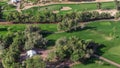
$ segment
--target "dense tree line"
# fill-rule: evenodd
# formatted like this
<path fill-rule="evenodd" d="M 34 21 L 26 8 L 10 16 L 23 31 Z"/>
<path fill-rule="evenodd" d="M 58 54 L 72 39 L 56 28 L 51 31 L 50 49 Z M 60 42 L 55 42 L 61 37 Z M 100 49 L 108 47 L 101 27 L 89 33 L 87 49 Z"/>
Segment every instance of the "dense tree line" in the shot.
<path fill-rule="evenodd" d="M 63 15 L 57 14 L 50 12 L 38 13 L 37 15 L 33 15 L 29 13 L 20 13 L 16 11 L 14 12 L 9 13 L 6 17 L 6 20 L 14 23 L 55 23 L 60 22 L 65 19 L 67 18 L 70 19 L 74 19 L 78 21 L 76 22 L 83 22 L 93 20 L 104 19 L 108 19 L 112 18 L 111 14 L 107 13 L 100 13 L 96 11 L 94 11 L 88 12 L 90 11 L 76 12 L 68 13 Z"/>

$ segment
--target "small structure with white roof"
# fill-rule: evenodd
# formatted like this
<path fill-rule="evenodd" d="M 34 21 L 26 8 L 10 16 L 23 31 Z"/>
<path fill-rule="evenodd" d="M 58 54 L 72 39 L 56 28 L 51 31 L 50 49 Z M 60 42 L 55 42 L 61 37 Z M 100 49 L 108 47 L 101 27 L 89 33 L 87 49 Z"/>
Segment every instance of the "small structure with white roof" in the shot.
<path fill-rule="evenodd" d="M 27 57 L 31 57 L 30 58 L 37 54 L 38 53 L 34 50 L 31 50 L 27 51 Z"/>
<path fill-rule="evenodd" d="M 11 0 L 11 3 L 18 3 L 22 0 Z"/>

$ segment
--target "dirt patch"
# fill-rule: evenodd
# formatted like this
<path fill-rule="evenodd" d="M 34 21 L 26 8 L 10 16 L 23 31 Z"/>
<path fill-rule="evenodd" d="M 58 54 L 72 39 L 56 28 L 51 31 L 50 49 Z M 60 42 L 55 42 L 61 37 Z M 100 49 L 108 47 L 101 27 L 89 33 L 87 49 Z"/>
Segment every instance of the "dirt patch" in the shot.
<path fill-rule="evenodd" d="M 61 11 L 71 10 L 73 8 L 69 7 L 62 7 Z"/>
<path fill-rule="evenodd" d="M 112 10 L 94 10 L 100 13 L 104 13 L 102 12 L 106 13 L 110 13 L 112 17 L 113 16 L 118 12 L 118 11 L 114 9 Z"/>
<path fill-rule="evenodd" d="M 12 22 L 0 22 L 0 25 L 4 25 L 13 24 Z"/>
<path fill-rule="evenodd" d="M 104 37 L 105 39 L 109 41 L 113 39 L 113 37 Z"/>
<path fill-rule="evenodd" d="M 96 0 L 96 2 L 106 2 L 113 1 L 115 0 Z"/>
<path fill-rule="evenodd" d="M 54 11 L 52 12 L 56 14 L 60 12 L 56 10 L 57 11 Z"/>

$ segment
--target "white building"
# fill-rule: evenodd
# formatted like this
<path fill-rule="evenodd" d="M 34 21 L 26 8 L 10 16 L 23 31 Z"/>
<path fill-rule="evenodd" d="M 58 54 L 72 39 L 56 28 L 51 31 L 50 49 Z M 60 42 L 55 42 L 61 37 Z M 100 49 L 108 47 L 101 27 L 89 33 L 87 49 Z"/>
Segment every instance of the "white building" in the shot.
<path fill-rule="evenodd" d="M 28 51 L 27 52 L 27 57 L 32 57 L 38 53 L 34 50 L 30 50 Z"/>
<path fill-rule="evenodd" d="M 11 3 L 17 3 L 21 1 L 22 0 L 11 0 Z"/>

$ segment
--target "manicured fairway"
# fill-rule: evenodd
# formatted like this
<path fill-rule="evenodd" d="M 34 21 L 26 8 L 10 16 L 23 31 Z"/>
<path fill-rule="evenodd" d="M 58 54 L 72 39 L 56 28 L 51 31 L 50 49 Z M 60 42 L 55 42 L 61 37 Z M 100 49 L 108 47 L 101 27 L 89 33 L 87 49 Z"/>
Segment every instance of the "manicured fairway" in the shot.
<path fill-rule="evenodd" d="M 14 24 L 12 25 L 0 25 L 0 35 L 4 35 L 2 36 L 6 35 L 9 30 L 13 32 L 19 31 L 23 31 L 27 25 L 34 25 L 32 24 Z M 52 31 L 52 32 L 57 31 L 56 26 L 58 25 L 54 24 L 33 24 L 36 25 L 41 26 L 39 27 L 43 30 Z"/>
<path fill-rule="evenodd" d="M 23 12 L 27 12 L 28 13 L 29 12 L 34 14 L 38 14 L 38 11 L 42 12 L 46 10 L 49 11 L 55 11 L 53 10 L 61 11 L 58 13 L 63 14 L 75 11 L 82 11 L 89 10 L 93 10 L 97 9 L 96 4 L 97 3 L 84 3 L 82 4 L 60 4 L 50 5 L 42 7 L 34 7 L 23 11 Z M 114 9 L 115 7 L 114 2 L 103 2 L 102 5 L 102 9 Z M 71 10 L 63 11 L 59 10 L 62 8 L 60 7 L 68 7 L 73 8 Z"/>

